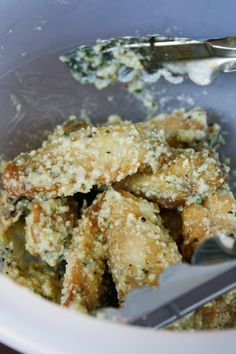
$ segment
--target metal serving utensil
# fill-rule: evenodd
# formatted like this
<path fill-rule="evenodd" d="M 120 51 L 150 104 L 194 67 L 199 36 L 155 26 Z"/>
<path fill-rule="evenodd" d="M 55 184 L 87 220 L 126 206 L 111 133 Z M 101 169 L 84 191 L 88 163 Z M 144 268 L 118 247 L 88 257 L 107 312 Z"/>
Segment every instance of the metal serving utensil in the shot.
<path fill-rule="evenodd" d="M 128 296 L 122 308 L 120 310 L 109 308 L 105 310 L 106 317 L 123 323 L 155 328 L 160 329 L 172 323 L 203 305 L 224 294 L 230 290 L 236 287 L 236 243 L 235 238 L 231 238 L 227 236 L 217 236 L 204 241 L 198 248 L 193 256 L 192 265 L 188 264 L 179 264 L 171 266 L 163 272 L 160 278 L 158 288 L 149 287 L 145 287 L 133 290 Z"/>
<path fill-rule="evenodd" d="M 75 50 L 60 57 L 61 61 L 65 62 L 69 67 L 74 78 L 83 83 L 92 83 L 101 88 L 106 86 L 113 82 L 119 81 L 125 83 L 129 82 L 135 79 L 140 79 L 145 82 L 155 82 L 162 76 L 171 82 L 176 83 L 182 82 L 185 77 L 189 77 L 195 83 L 201 85 L 209 85 L 222 72 L 231 72 L 236 71 L 236 37 L 229 37 L 217 39 L 197 40 L 186 38 L 164 37 L 157 35 L 142 37 L 126 37 L 115 39 L 103 40 L 99 40 L 93 45 L 84 45 L 79 47 Z"/>

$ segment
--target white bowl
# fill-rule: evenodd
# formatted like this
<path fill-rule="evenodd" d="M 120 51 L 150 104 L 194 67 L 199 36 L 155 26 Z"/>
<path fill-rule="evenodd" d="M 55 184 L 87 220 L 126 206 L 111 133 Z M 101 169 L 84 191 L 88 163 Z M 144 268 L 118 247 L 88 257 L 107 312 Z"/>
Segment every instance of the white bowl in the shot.
<path fill-rule="evenodd" d="M 191 354 L 208 353 L 220 354 L 224 353 L 235 353 L 235 330 L 208 332 L 202 332 L 178 333 L 163 331 L 156 332 L 152 330 L 116 324 L 106 321 L 100 320 L 96 320 L 88 316 L 76 313 L 62 308 L 34 295 L 27 289 L 18 286 L 1 275 L 0 280 L 1 295 L 0 296 L 0 311 L 1 315 L 0 332 L 0 337 L 3 342 L 25 353 L 34 354 L 50 353 L 61 354 L 79 353 L 88 354 L 94 353 L 99 354 L 110 353 L 114 354 L 129 353 L 141 354 L 146 353 L 152 354 L 161 353 L 183 354 L 186 351 Z"/>

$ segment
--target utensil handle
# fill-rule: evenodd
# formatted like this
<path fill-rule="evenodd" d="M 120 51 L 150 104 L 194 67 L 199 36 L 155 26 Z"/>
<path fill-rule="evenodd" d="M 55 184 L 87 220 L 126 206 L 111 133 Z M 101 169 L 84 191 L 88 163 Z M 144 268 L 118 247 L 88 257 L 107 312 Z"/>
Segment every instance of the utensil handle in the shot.
<path fill-rule="evenodd" d="M 156 308 L 146 314 L 133 319 L 128 320 L 128 323 L 141 326 L 150 327 L 157 329 L 162 328 L 170 324 L 207 303 L 224 294 L 236 287 L 236 268 L 235 261 L 231 261 L 224 265 L 229 269 L 204 283 L 199 285 L 166 304 Z"/>

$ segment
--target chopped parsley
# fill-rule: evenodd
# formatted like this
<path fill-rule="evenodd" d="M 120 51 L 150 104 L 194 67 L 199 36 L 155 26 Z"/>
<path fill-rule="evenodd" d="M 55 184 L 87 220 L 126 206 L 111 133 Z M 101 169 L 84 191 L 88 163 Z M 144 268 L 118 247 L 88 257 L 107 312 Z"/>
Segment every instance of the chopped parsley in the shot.
<path fill-rule="evenodd" d="M 62 134 L 67 137 L 70 135 L 70 132 L 68 131 L 66 131 Z"/>

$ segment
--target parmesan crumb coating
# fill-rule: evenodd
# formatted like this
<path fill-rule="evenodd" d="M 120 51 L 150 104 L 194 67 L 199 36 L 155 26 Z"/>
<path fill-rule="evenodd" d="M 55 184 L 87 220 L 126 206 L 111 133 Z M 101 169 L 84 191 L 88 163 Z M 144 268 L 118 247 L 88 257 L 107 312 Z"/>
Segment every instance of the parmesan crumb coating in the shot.
<path fill-rule="evenodd" d="M 62 284 L 62 275 L 58 268 L 50 268 L 47 264 L 37 260 L 29 259 L 25 251 L 24 244 L 24 224 L 21 220 L 11 226 L 10 231 L 11 238 L 6 242 L 0 242 L 0 266 L 1 272 L 9 277 L 19 284 L 28 288 L 35 293 L 36 293 L 53 302 L 59 303 Z"/>
<path fill-rule="evenodd" d="M 74 229 L 72 242 L 66 257 L 67 263 L 61 302 L 63 306 L 72 308 L 81 312 L 90 312 L 96 309 L 99 305 L 102 292 L 102 286 L 103 276 L 105 269 L 105 251 L 103 243 L 102 236 L 99 231 L 98 224 L 98 213 L 100 206 L 100 198 L 98 198 L 84 213 L 79 223 L 78 227 Z"/>
<path fill-rule="evenodd" d="M 236 233 L 236 202 L 232 193 L 226 189 L 219 189 L 219 190 L 206 198 L 201 205 L 193 204 L 185 206 L 183 213 L 183 235 L 184 241 L 182 249 L 183 254 L 187 260 L 191 258 L 192 254 L 199 243 L 210 237 L 220 234 L 228 235 Z"/>
<path fill-rule="evenodd" d="M 188 315 L 176 322 L 169 326 L 169 329 L 176 330 L 204 330 L 221 329 L 232 328 L 236 326 L 236 291 L 235 289 L 215 300 L 201 307 L 194 312 Z"/>
<path fill-rule="evenodd" d="M 156 202 L 164 207 L 177 207 L 185 204 L 185 203 L 200 197 L 203 198 L 221 186 L 225 181 L 227 177 L 227 168 L 219 162 L 217 158 L 213 157 L 208 150 L 204 150 L 196 152 L 192 149 L 177 149 L 175 152 L 175 157 L 171 159 L 166 163 L 159 167 L 155 173 L 150 172 L 144 173 L 138 173 L 132 176 L 128 176 L 125 180 L 118 184 L 118 186 L 135 194 L 145 197 L 150 200 Z"/>
<path fill-rule="evenodd" d="M 4 171 L 3 177 L 3 181 L 5 188 L 11 195 L 18 196 L 33 196 L 39 193 L 48 197 L 65 196 L 72 195 L 77 192 L 87 192 L 95 185 L 110 184 L 114 182 L 119 181 L 145 167 L 150 166 L 155 170 L 163 156 L 166 158 L 170 156 L 171 152 L 169 147 L 165 142 L 163 134 L 153 131 L 146 132 L 142 123 L 136 124 L 127 123 L 121 126 L 121 125 L 82 128 L 78 130 L 64 133 L 43 143 L 41 148 L 30 152 L 21 154 L 14 160 L 8 163 Z"/>
<path fill-rule="evenodd" d="M 157 116 L 150 118 L 146 123 L 148 128 L 163 130 L 167 141 L 171 146 L 176 147 L 182 147 L 184 143 L 184 145 L 190 146 L 198 142 L 206 139 L 208 134 L 208 129 L 206 112 L 200 108 L 194 108 L 194 109 L 187 111 L 183 109 L 174 110 L 171 114 L 161 114 Z"/>
<path fill-rule="evenodd" d="M 215 123 L 207 123 L 207 114 L 202 108 L 197 107 L 187 111 L 184 109 L 175 109 L 169 114 L 165 114 L 163 113 L 150 118 L 143 123 L 143 128 L 147 130 L 156 130 L 163 131 L 166 140 L 171 147 L 178 148 L 193 148 L 196 150 L 200 150 L 204 148 L 209 149 L 217 147 L 220 142 L 220 126 Z M 109 116 L 106 124 L 112 125 L 117 124 L 121 125 L 128 122 L 123 120 L 120 116 L 114 115 Z"/>
<path fill-rule="evenodd" d="M 99 214 L 99 223 L 105 242 L 107 253 L 108 262 L 116 288 L 118 295 L 119 302 L 122 303 L 130 291 L 137 287 L 146 286 L 157 286 L 160 273 L 171 264 L 181 262 L 181 258 L 176 245 L 162 225 L 159 213 L 159 208 L 152 203 L 140 198 L 134 196 L 126 191 L 110 189 L 105 193 Z"/>
<path fill-rule="evenodd" d="M 51 301 L 56 303 L 60 303 L 61 285 L 60 279 L 58 279 L 59 275 L 56 269 L 50 268 L 47 264 L 38 262 L 25 264 L 26 265 L 20 265 L 13 259 L 9 258 L 9 260 L 3 271 L 3 273 L 9 276 L 13 280 L 20 285 L 26 287 L 35 293 Z"/>
<path fill-rule="evenodd" d="M 20 218 L 25 212 L 28 206 L 29 202 L 25 199 L 20 199 L 16 197 L 9 196 L 7 192 L 1 189 L 0 194 L 0 239 L 4 237 L 6 232 L 9 228 L 11 226 L 19 220 Z"/>
<path fill-rule="evenodd" d="M 80 120 L 75 116 L 73 115 L 69 117 L 67 121 L 60 125 L 57 125 L 56 127 L 49 136 L 47 140 L 47 143 L 49 143 L 56 139 L 57 139 L 64 135 L 66 136 L 66 135 L 79 130 L 82 128 L 86 128 L 91 125 L 91 122 L 88 120 Z"/>
<path fill-rule="evenodd" d="M 39 199 L 35 199 L 31 202 L 29 215 L 26 218 L 26 250 L 34 256 L 39 256 L 40 258 L 51 266 L 56 266 L 64 257 L 65 250 L 71 238 L 72 230 L 77 223 L 77 203 L 70 197 L 68 198 L 61 198 L 45 200 Z"/>
<path fill-rule="evenodd" d="M 105 266 L 106 258 L 118 293 L 119 300 L 121 304 L 129 292 L 136 287 L 147 285 L 157 286 L 160 273 L 169 265 L 181 261 L 181 256 L 178 251 L 175 243 L 161 224 L 158 206 L 143 199 L 135 197 L 128 192 L 111 188 L 99 196 L 91 206 L 86 210 L 78 227 L 74 231 L 73 240 L 67 256 L 67 264 L 63 290 L 62 304 L 80 311 L 90 312 L 99 306 L 102 290 L 102 283 Z"/>

